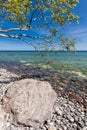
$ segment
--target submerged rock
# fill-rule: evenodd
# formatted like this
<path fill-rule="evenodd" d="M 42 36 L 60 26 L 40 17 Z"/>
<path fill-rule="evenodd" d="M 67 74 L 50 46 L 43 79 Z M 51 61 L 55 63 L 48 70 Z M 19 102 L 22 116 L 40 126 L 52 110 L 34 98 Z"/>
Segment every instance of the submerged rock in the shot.
<path fill-rule="evenodd" d="M 6 111 L 12 113 L 12 117 L 13 119 L 12 124 L 28 126 L 38 127 L 38 125 L 42 125 L 47 119 L 51 119 L 52 115 L 52 114 L 54 103 L 56 100 L 57 95 L 56 94 L 54 90 L 53 90 L 51 86 L 48 82 L 40 81 L 32 79 L 26 79 L 22 80 L 13 82 L 8 85 L 8 89 L 6 94 L 3 99 L 3 101 L 4 107 Z"/>

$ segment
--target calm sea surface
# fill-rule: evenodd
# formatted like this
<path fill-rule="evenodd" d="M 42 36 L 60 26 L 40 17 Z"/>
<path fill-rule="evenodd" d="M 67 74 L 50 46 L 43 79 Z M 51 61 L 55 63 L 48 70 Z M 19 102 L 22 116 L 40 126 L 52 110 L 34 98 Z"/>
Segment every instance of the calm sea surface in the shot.
<path fill-rule="evenodd" d="M 56 53 L 54 52 L 49 52 L 47 57 L 46 52 L 36 53 L 38 52 L 32 51 L 0 51 L 0 63 L 5 62 L 9 62 L 10 64 L 14 62 L 15 63 L 13 64 L 18 63 L 28 66 L 29 65 L 36 65 L 42 67 L 47 67 L 52 68 L 57 70 L 70 71 L 81 72 L 83 74 L 87 75 L 87 51 L 79 51 L 74 54 L 70 52 L 60 52 Z"/>

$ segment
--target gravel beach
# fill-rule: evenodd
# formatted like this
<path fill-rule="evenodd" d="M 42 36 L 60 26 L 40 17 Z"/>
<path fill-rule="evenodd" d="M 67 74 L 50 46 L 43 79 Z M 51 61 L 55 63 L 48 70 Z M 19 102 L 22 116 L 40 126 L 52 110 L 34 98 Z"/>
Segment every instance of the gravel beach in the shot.
<path fill-rule="evenodd" d="M 36 79 L 43 81 L 47 81 L 51 84 L 53 89 L 54 89 L 57 94 L 57 98 L 55 103 L 52 114 L 53 113 L 52 119 L 50 120 L 45 121 L 42 127 L 41 126 L 37 129 L 42 130 L 87 130 L 87 78 L 84 78 L 72 73 L 72 74 L 68 72 L 52 71 L 48 69 L 35 68 L 31 66 L 30 67 L 26 67 L 14 65 L 10 66 L 9 65 L 5 66 L 3 63 L 0 67 L 0 104 L 2 104 L 2 99 L 5 94 L 5 93 L 8 88 L 6 88 L 6 84 L 8 84 L 12 82 L 17 81 L 21 79 L 31 78 Z M 8 126 L 8 130 L 34 130 L 34 128 L 33 127 L 29 127 L 23 126 L 18 127 L 11 124 L 9 128 Z"/>

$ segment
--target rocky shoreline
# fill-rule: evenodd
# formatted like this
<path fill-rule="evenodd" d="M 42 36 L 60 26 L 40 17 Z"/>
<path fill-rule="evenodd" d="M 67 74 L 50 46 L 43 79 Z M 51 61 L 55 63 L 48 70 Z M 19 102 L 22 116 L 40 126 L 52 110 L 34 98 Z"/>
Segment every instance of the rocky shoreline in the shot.
<path fill-rule="evenodd" d="M 57 93 L 57 97 L 56 101 L 54 105 L 53 112 L 52 110 L 53 115 L 51 120 L 46 120 L 43 125 L 38 128 L 38 130 L 87 130 L 87 79 L 79 77 L 73 74 L 63 72 L 59 72 L 48 70 L 50 69 L 45 69 L 35 68 L 31 66 L 30 67 L 16 66 L 6 66 L 2 65 L 0 69 L 0 104 L 2 104 L 2 99 L 5 94 L 7 89 L 9 89 L 5 87 L 10 83 L 15 81 L 19 81 L 23 79 L 31 78 L 42 81 L 46 81 L 50 83 L 52 87 L 55 91 Z M 34 127 L 22 126 L 14 126 L 12 123 L 8 129 L 8 130 L 35 130 L 35 128 Z M 7 129 L 3 129 L 3 130 L 7 130 Z"/>

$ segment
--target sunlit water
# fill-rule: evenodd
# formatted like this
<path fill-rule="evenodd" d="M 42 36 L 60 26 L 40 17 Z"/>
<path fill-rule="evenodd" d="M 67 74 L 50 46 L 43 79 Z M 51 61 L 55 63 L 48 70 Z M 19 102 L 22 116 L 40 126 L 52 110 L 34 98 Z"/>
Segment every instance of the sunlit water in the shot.
<path fill-rule="evenodd" d="M 65 71 L 69 71 L 81 73 L 87 76 L 87 51 L 79 51 L 74 54 L 70 52 L 59 52 L 57 53 L 53 52 L 49 52 L 47 56 L 46 57 L 46 52 L 42 52 L 38 53 L 34 51 L 0 51 L 0 62 L 6 61 L 10 63 L 11 65 L 11 62 L 18 63 L 28 66 L 29 65 L 36 65 L 40 67 L 50 67 L 48 68 L 53 69 Z"/>

